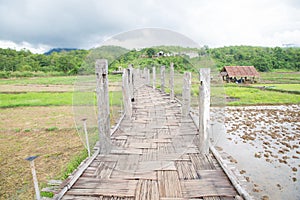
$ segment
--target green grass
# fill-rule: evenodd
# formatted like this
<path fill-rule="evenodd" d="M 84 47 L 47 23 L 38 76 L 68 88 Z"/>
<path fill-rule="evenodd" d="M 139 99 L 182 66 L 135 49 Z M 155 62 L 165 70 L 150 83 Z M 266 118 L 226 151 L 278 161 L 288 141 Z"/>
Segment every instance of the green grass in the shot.
<path fill-rule="evenodd" d="M 287 73 L 281 72 L 266 72 L 264 73 L 260 73 L 260 79 L 259 83 L 278 83 L 276 84 L 283 83 L 289 84 L 294 83 L 299 84 L 300 82 L 300 72 L 285 72 Z"/>
<path fill-rule="evenodd" d="M 0 79 L 0 84 L 2 85 L 6 84 L 13 85 L 26 85 L 31 84 L 50 85 L 73 85 L 75 80 L 78 78 L 75 76 L 60 76 L 58 77 L 42 77 L 24 78 L 18 78 L 4 79 Z"/>
<path fill-rule="evenodd" d="M 58 176 L 59 179 L 64 180 L 76 169 L 77 169 L 77 168 L 83 160 L 87 158 L 88 154 L 86 149 L 85 149 L 82 151 L 70 161 L 67 165 L 63 170 L 60 176 L 59 178 Z"/>
<path fill-rule="evenodd" d="M 0 93 L 0 108 L 31 106 L 52 106 L 73 105 L 74 102 L 77 105 L 85 105 L 89 102 L 89 105 L 94 105 L 96 101 L 96 97 L 94 92 L 88 92 L 87 96 L 82 92 L 77 93 L 67 92 L 60 93 L 58 92 L 26 92 L 28 93 L 8 94 Z M 225 91 L 227 96 L 236 98 L 240 101 L 230 102 L 227 105 L 242 105 L 265 104 L 275 104 L 300 103 L 299 95 L 266 90 L 261 90 L 254 88 L 239 87 L 235 84 L 224 84 Z M 273 79 L 276 80 L 299 80 L 297 83 L 291 84 L 282 84 L 266 83 L 251 85 L 255 87 L 268 86 L 276 86 L 272 89 L 276 90 L 293 91 L 300 92 L 300 81 L 299 73 L 273 73 L 262 73 L 262 77 L 269 80 Z M 0 84 L 73 84 L 76 80 L 76 76 L 66 76 L 64 77 L 44 77 L 34 78 L 12 79 L 0 79 Z M 110 91 L 110 105 L 120 107 L 122 102 L 122 91 Z M 217 104 L 222 103 L 222 97 L 224 100 L 224 92 L 220 90 L 224 87 L 214 89 L 213 86 L 211 90 L 212 94 L 212 98 L 217 100 L 213 104 Z M 175 80 L 175 94 L 179 96 L 182 92 L 182 81 Z M 109 75 L 109 82 L 116 82 L 121 80 L 121 75 Z M 194 97 L 198 95 L 198 84 L 192 84 L 192 93 Z M 81 76 L 82 80 L 88 80 L 94 76 L 87 76 L 85 77 Z M 72 100 L 72 98 L 75 98 L 76 102 Z M 168 88 L 165 89 L 169 92 Z"/>
<path fill-rule="evenodd" d="M 52 198 L 54 195 L 55 194 L 51 192 L 41 191 L 41 196 L 43 197 L 47 197 Z"/>
<path fill-rule="evenodd" d="M 110 91 L 109 94 L 110 102 L 110 106 L 121 106 L 121 105 L 123 101 L 123 96 L 122 91 Z"/>
<path fill-rule="evenodd" d="M 0 93 L 0 108 L 22 107 L 35 106 L 60 106 L 67 105 L 69 106 L 74 104 L 72 100 L 73 96 L 72 92 L 57 93 L 53 92 L 27 92 L 29 93 L 10 94 L 6 94 Z M 96 101 L 96 97 L 94 93 L 90 93 L 86 94 L 81 93 L 76 96 L 76 105 L 85 105 L 89 102 L 91 103 L 88 105 L 94 105 Z M 120 106 L 122 101 L 122 92 L 119 91 L 109 92 L 110 96 L 110 105 Z"/>
<path fill-rule="evenodd" d="M 294 91 L 299 91 L 300 93 L 300 83 L 298 84 L 255 84 L 250 86 L 257 87 L 267 87 L 268 89 L 277 90 L 289 91 L 293 92 Z"/>
<path fill-rule="evenodd" d="M 6 85 L 4 84 L 13 85 L 26 85 L 30 84 L 47 85 L 72 85 L 78 80 L 77 77 L 78 76 L 58 76 L 54 77 L 28 77 L 16 78 L 4 79 L 0 79 L 0 85 Z M 122 80 L 122 75 L 109 75 L 109 82 L 117 82 Z M 88 79 L 93 78 L 95 77 L 93 76 L 79 76 L 82 77 L 87 77 Z"/>
<path fill-rule="evenodd" d="M 109 74 L 108 79 L 109 77 L 109 82 L 118 82 L 122 81 L 122 74 L 117 74 L 113 75 Z"/>
<path fill-rule="evenodd" d="M 0 93 L 0 107 L 3 108 L 13 107 L 30 106 L 55 106 L 68 105 L 72 105 L 72 97 L 73 93 L 69 92 L 61 93 L 57 93 L 37 92 L 27 92 L 29 93 L 11 94 L 6 94 Z"/>
<path fill-rule="evenodd" d="M 56 131 L 60 128 L 53 126 L 55 127 L 50 127 L 45 129 L 45 130 L 50 132 L 51 131 Z"/>
<path fill-rule="evenodd" d="M 232 106 L 243 105 L 260 105 L 271 104 L 269 105 L 278 104 L 296 104 L 300 103 L 300 95 L 294 94 L 284 93 L 273 91 L 262 90 L 254 88 L 245 87 L 232 85 L 231 84 L 225 86 L 225 91 L 227 96 L 239 99 L 238 101 L 228 102 L 227 104 Z"/>

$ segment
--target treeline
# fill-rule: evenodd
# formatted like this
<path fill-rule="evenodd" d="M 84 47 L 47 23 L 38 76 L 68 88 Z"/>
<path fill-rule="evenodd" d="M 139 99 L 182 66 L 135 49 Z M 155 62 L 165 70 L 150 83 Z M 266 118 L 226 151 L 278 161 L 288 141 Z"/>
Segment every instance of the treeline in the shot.
<path fill-rule="evenodd" d="M 219 69 L 219 70 L 225 66 L 255 66 L 256 69 L 261 72 L 266 72 L 279 70 L 296 71 L 300 71 L 300 48 L 284 48 L 276 47 L 272 48 L 268 47 L 238 46 L 234 46 L 218 48 L 213 48 L 211 49 L 206 46 L 199 49 L 192 48 L 170 47 L 159 46 L 161 47 L 148 48 L 138 51 L 132 51 L 115 60 L 111 67 L 116 69 L 119 66 L 125 67 L 130 63 L 136 66 L 147 67 L 153 65 L 157 66 L 162 65 L 169 65 L 169 63 L 173 62 L 175 66 L 174 67 L 179 71 L 184 71 L 186 70 L 193 71 L 200 67 L 213 67 Z M 155 56 L 160 52 L 164 52 L 164 56 L 157 57 Z M 197 55 L 197 57 L 189 57 L 192 55 Z"/>
<path fill-rule="evenodd" d="M 17 77 L 20 76 L 41 76 L 49 74 L 50 75 L 73 75 L 77 74 L 85 58 L 89 51 L 85 50 L 77 50 L 58 52 L 60 53 L 54 52 L 50 55 L 38 54 L 34 54 L 27 50 L 22 50 L 18 51 L 11 49 L 0 49 L 0 77 L 5 78 L 13 76 Z"/>
<path fill-rule="evenodd" d="M 215 62 L 218 68 L 229 65 L 234 66 L 242 66 L 253 65 L 257 69 L 262 72 L 272 71 L 280 69 L 283 69 L 296 71 L 300 71 L 300 48 L 284 48 L 276 47 L 272 48 L 268 47 L 239 46 L 231 46 L 229 47 L 217 48 L 211 49 L 207 49 L 207 54 L 210 55 Z"/>
<path fill-rule="evenodd" d="M 234 46 L 218 48 L 209 48 L 205 46 L 199 49 L 178 47 L 167 47 L 163 46 L 130 51 L 121 47 L 109 46 L 105 46 L 100 48 L 89 50 L 74 50 L 58 52 L 54 52 L 48 55 L 42 54 L 34 54 L 27 50 L 16 51 L 12 49 L 0 49 L 0 77 L 36 76 L 51 75 L 73 75 L 83 73 L 94 73 L 94 60 L 100 58 L 106 58 L 109 62 L 109 71 L 117 70 L 119 66 L 126 67 L 130 64 L 141 67 L 149 67 L 163 65 L 169 65 L 172 61 L 176 70 L 180 71 L 193 71 L 200 67 L 213 63 L 220 70 L 223 66 L 234 65 L 253 65 L 261 72 L 272 71 L 280 69 L 287 70 L 300 71 L 300 48 L 283 48 L 277 47 L 273 48 L 265 47 L 239 46 Z M 192 54 L 198 57 L 189 58 Z"/>

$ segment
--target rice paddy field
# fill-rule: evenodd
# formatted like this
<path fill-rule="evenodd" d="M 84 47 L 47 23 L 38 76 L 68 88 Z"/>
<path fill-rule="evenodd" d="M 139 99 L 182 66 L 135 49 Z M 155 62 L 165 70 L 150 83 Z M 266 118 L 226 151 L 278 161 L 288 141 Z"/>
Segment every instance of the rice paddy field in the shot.
<path fill-rule="evenodd" d="M 34 192 L 29 163 L 24 158 L 33 155 L 40 155 L 36 160 L 37 174 L 41 188 L 45 187 L 47 182 L 53 179 L 57 180 L 65 178 L 80 162 L 87 155 L 81 135 L 77 133 L 74 111 L 74 91 L 76 91 L 76 82 L 78 78 L 73 76 L 65 77 L 45 77 L 0 79 L 0 195 L 0 199 L 33 199 Z M 300 169 L 299 162 L 299 131 L 300 122 L 299 111 L 300 97 L 299 93 L 300 79 L 300 73 L 262 73 L 259 83 L 247 86 L 232 84 L 224 85 L 222 89 L 225 93 L 224 100 L 226 104 L 226 134 L 217 144 L 233 157 L 234 157 L 239 168 L 251 187 L 251 194 L 258 199 L 299 199 L 299 173 Z M 122 105 L 121 101 L 122 97 L 119 85 L 115 83 L 121 80 L 121 76 L 112 76 L 108 78 L 112 84 L 110 94 L 113 120 L 111 124 L 118 119 Z M 95 96 L 91 92 L 89 101 L 94 101 Z M 256 166 L 251 168 L 249 162 Z M 292 195 L 286 196 L 292 190 Z M 179 91 L 182 86 L 177 86 Z M 192 90 L 193 94 L 198 92 Z"/>

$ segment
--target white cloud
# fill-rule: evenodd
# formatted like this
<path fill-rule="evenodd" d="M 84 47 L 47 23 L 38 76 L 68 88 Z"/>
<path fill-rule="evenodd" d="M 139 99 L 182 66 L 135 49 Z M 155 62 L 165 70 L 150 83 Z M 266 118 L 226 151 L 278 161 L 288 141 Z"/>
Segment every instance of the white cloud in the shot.
<path fill-rule="evenodd" d="M 23 42 L 19 43 L 18 44 L 11 41 L 4 40 L 0 40 L 0 48 L 9 48 L 17 50 L 20 50 L 25 49 L 31 51 L 33 53 L 43 53 L 51 49 L 51 47 L 46 45 L 41 44 L 35 45 L 33 45 L 27 42 Z"/>
<path fill-rule="evenodd" d="M 93 46 L 109 36 L 139 28 L 150 27 L 166 28 L 183 34 L 202 45 L 208 45 L 212 47 L 228 45 L 258 45 L 279 46 L 283 43 L 294 43 L 299 41 L 297 34 L 300 30 L 300 0 L 211 0 L 207 1 L 193 0 L 186 1 L 178 0 L 147 0 L 143 1 L 135 0 L 112 0 L 108 1 L 90 0 L 83 1 L 79 0 L 29 0 L 23 1 L 11 0 L 0 2 L 0 40 L 21 44 L 25 41 L 31 44 L 33 48 L 43 44 L 56 47 L 70 47 L 85 48 Z"/>

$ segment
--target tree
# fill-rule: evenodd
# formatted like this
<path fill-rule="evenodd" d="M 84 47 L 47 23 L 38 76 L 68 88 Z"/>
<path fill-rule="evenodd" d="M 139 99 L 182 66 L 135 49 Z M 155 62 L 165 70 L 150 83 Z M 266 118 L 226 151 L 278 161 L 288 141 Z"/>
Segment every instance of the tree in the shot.
<path fill-rule="evenodd" d="M 146 51 L 147 56 L 150 58 L 153 58 L 151 57 L 155 55 L 155 50 L 152 48 L 148 48 Z"/>

